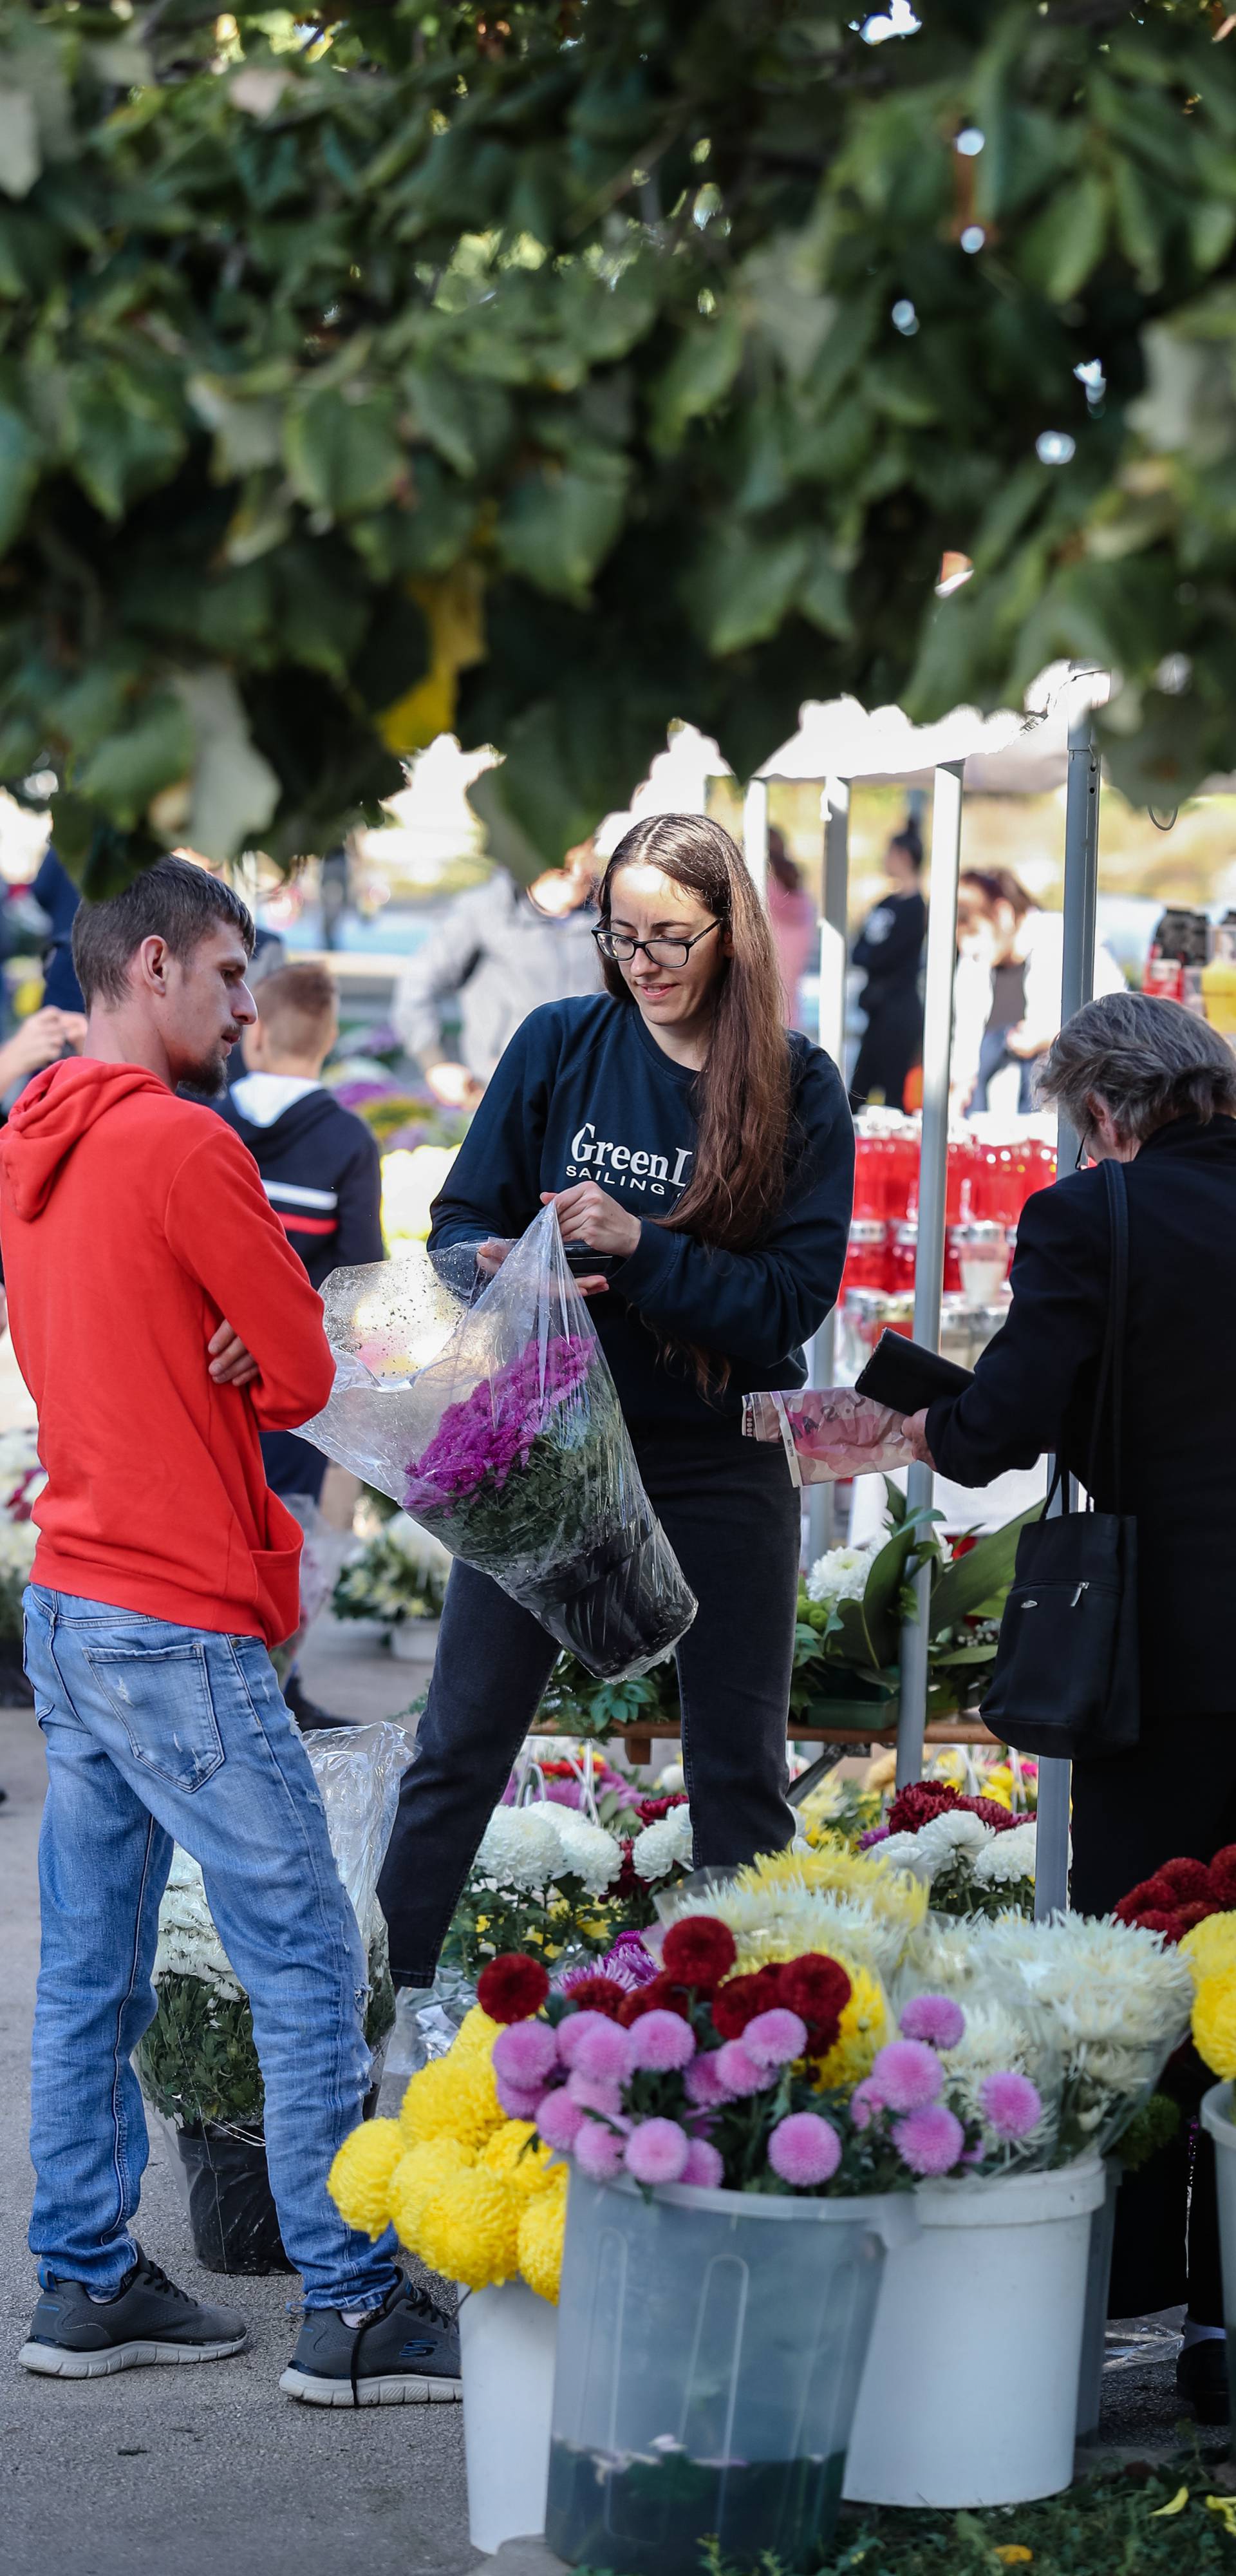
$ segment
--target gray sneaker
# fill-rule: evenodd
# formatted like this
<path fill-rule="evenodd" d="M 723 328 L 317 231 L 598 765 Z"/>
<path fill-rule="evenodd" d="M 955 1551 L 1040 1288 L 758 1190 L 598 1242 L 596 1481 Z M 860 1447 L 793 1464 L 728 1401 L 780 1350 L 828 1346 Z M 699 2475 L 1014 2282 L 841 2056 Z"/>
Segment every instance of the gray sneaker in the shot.
<path fill-rule="evenodd" d="M 34 2311 L 29 2338 L 18 2355 L 22 2365 L 33 2373 L 72 2378 L 93 2378 L 144 2365 L 197 2363 L 227 2357 L 246 2348 L 248 2331 L 240 2312 L 198 2302 L 172 2282 L 159 2266 L 147 2260 L 139 2250 L 138 2259 L 110 2301 L 94 2302 L 81 2282 L 57 2280 L 41 2294 Z"/>
<path fill-rule="evenodd" d="M 337 2309 L 306 2312 L 292 2360 L 278 2383 L 285 2393 L 306 2403 L 335 2407 L 458 2402 L 462 2396 L 457 2326 L 425 2291 L 402 2277 L 381 2305 L 352 2328 Z"/>

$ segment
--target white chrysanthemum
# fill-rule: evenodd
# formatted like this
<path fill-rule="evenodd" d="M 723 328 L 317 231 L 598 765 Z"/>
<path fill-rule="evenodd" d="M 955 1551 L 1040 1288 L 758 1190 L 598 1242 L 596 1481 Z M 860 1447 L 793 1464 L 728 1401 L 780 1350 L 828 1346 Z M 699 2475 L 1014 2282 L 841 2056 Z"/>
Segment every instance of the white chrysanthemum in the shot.
<path fill-rule="evenodd" d="M 580 1812 L 554 1802 L 535 1802 L 521 1812 L 542 1817 L 551 1824 L 559 1840 L 560 1858 L 557 1866 L 581 1880 L 589 1893 L 599 1896 L 607 1891 L 621 1872 L 623 1856 L 620 1841 Z"/>
<path fill-rule="evenodd" d="M 422 1578 L 433 1574 L 445 1579 L 449 1574 L 454 1561 L 450 1552 L 439 1539 L 432 1535 L 406 1513 L 398 1512 L 384 1524 L 382 1533 L 389 1546 L 408 1562 L 414 1573 Z"/>
<path fill-rule="evenodd" d="M 632 1850 L 633 1866 L 638 1876 L 647 1881 L 654 1881 L 667 1875 L 675 1866 L 690 1869 L 693 1855 L 693 1833 L 688 1805 L 678 1805 L 662 1818 L 644 1827 L 634 1839 Z"/>
<path fill-rule="evenodd" d="M 975 1884 L 986 1886 L 1010 1886 L 1018 1882 L 1034 1882 L 1036 1866 L 1036 1827 L 1033 1822 L 1003 1831 L 992 1831 L 987 1845 L 974 1861 Z"/>
<path fill-rule="evenodd" d="M 968 1810 L 945 1810 L 922 1827 L 914 1838 L 933 1872 L 963 1857 L 973 1862 L 994 1837 L 994 1830 Z"/>
<path fill-rule="evenodd" d="M 970 1997 L 980 1973 L 977 1917 L 952 1917 L 930 1912 L 913 1933 L 907 1947 L 905 1965 L 906 1983 L 900 1994 L 902 2002 L 908 1992 L 947 1992 L 958 1996 L 969 2013 Z"/>
<path fill-rule="evenodd" d="M 929 1847 L 924 1847 L 922 1833 L 902 1832 L 890 1835 L 871 1848 L 871 1857 L 878 1856 L 892 1868 L 913 1870 L 919 1877 L 931 1877 Z"/>
<path fill-rule="evenodd" d="M 855 1896 L 787 1882 L 747 1888 L 724 1882 L 702 1898 L 697 1891 L 680 1907 L 683 1913 L 706 1911 L 722 1920 L 734 1935 L 744 1969 L 814 1951 L 850 1959 L 887 1981 L 894 1973 L 906 1944 L 908 1923 L 882 1914 Z"/>
<path fill-rule="evenodd" d="M 1105 1918 L 1095 1920 L 1071 1914 L 1043 1923 L 1004 1913 L 981 1932 L 983 1962 L 1015 1975 L 1035 2002 L 1049 2012 L 1066 2047 L 1088 2043 L 1138 2051 L 1176 2046 L 1188 2028 L 1194 1988 L 1190 1966 L 1174 1948 L 1165 1948 L 1160 1934 Z"/>
<path fill-rule="evenodd" d="M 810 1601 L 831 1606 L 843 1600 L 862 1599 L 877 1549 L 871 1548 L 861 1549 L 841 1546 L 829 1551 L 814 1563 L 807 1574 L 805 1587 Z"/>
<path fill-rule="evenodd" d="M 497 1885 L 532 1890 L 549 1882 L 561 1865 L 562 1845 L 553 1814 L 544 1808 L 498 1807 L 492 1814 L 473 1866 L 476 1873 Z"/>
<path fill-rule="evenodd" d="M 242 1990 L 221 1943 L 209 1909 L 200 1868 L 178 1845 L 174 1850 L 166 1889 L 160 1908 L 154 1979 L 170 1974 L 190 1975 L 218 1989 L 224 1995 L 237 1998 Z"/>
<path fill-rule="evenodd" d="M 10 1520 L 0 1517 L 0 1573 L 7 1576 L 24 1578 L 29 1575 L 33 1562 L 39 1533 L 31 1520 Z"/>

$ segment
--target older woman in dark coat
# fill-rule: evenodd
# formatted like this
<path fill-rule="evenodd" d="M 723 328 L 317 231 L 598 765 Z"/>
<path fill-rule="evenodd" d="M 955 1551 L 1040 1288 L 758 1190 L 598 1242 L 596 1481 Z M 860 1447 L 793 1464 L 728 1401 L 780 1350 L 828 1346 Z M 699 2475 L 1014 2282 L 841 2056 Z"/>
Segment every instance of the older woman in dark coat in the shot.
<path fill-rule="evenodd" d="M 1058 1035 L 1039 1082 L 1039 1098 L 1061 1106 L 1092 1165 L 1110 1156 L 1127 1166 L 1129 1269 L 1123 1452 L 1119 1462 L 1119 1509 L 1137 1515 L 1142 1737 L 1133 1752 L 1073 1766 L 1073 1906 L 1100 1915 L 1170 1857 L 1206 1859 L 1236 1838 L 1236 1346 L 1236 1058 L 1219 1034 L 1176 1004 L 1126 993 L 1088 1003 Z M 919 1451 L 949 1477 L 972 1487 L 1052 1451 L 1082 1474 L 1089 1456 L 1109 1283 L 1109 1224 L 1102 1175 L 1090 1168 L 1030 1199 L 1020 1220 L 1009 1320 L 979 1361 L 971 1387 L 912 1418 Z M 1210 2141 L 1187 2141 L 1161 2155 L 1123 2193 L 1112 2312 L 1138 2313 L 1189 2298 L 1189 2322 L 1177 2379 L 1205 2421 L 1228 2411 Z M 1114 1508 L 1115 1468 L 1108 1426 L 1101 1425 L 1094 1499 L 1100 1510 Z M 1185 2207 L 1190 2142 L 1193 2148 L 1193 2200 L 1186 2261 Z"/>

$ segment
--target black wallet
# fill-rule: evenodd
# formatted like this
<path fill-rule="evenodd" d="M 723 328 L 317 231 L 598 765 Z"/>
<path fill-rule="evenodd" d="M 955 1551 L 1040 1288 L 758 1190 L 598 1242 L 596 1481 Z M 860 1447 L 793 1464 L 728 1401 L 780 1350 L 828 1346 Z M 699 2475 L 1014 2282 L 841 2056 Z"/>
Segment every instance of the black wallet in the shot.
<path fill-rule="evenodd" d="M 856 1391 L 902 1416 L 913 1414 L 944 1395 L 962 1393 L 972 1382 L 972 1372 L 886 1327 L 872 1355 L 855 1382 Z"/>

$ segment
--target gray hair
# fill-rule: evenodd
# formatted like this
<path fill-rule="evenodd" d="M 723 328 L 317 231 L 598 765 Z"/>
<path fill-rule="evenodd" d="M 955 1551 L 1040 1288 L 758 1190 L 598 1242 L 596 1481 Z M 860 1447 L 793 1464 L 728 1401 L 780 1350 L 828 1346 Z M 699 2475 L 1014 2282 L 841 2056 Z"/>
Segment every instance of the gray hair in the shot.
<path fill-rule="evenodd" d="M 1036 1088 L 1040 1103 L 1057 1105 L 1080 1138 L 1093 1123 L 1092 1094 L 1106 1105 L 1122 1140 L 1141 1142 L 1159 1127 L 1184 1116 L 1206 1123 L 1216 1115 L 1236 1116 L 1236 1056 L 1224 1038 L 1199 1017 L 1173 1001 L 1132 993 L 1103 996 L 1084 1005 L 1062 1028 L 1047 1055 Z"/>

